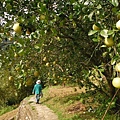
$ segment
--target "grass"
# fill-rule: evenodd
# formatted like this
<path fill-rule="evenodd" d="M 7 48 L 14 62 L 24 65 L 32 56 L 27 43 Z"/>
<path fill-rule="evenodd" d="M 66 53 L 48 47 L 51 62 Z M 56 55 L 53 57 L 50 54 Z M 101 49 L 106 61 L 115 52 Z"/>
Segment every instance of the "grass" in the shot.
<path fill-rule="evenodd" d="M 58 115 L 59 119 L 60 120 L 83 120 L 80 118 L 80 114 L 77 113 L 73 114 L 72 112 L 72 114 L 67 111 L 68 108 L 76 103 L 81 102 L 85 103 L 84 102 L 84 101 L 80 95 L 81 94 L 72 92 L 68 94 L 67 93 L 68 91 L 66 91 L 66 92 L 66 95 L 65 95 L 62 97 L 61 96 L 62 93 L 58 93 L 56 96 L 55 93 L 53 93 L 55 92 L 51 93 L 55 95 L 53 97 L 50 93 L 49 95 L 49 90 L 47 87 L 45 90 L 44 88 L 44 92 L 45 96 L 42 98 L 42 102 L 48 106 L 50 108 Z M 83 114 L 82 117 L 84 117 L 84 112 L 85 111 L 80 112 Z M 55 87 L 50 88 L 53 89 L 54 92 L 54 89 L 57 88 Z M 61 86 L 58 86 L 58 90 L 59 88 Z M 70 88 L 66 89 L 68 90 L 68 89 Z M 64 94 L 65 94 L 65 93 L 63 93 Z"/>
<path fill-rule="evenodd" d="M 71 86 L 73 87 L 52 86 L 50 87 L 46 87 L 43 91 L 43 98 L 41 99 L 41 103 L 46 105 L 55 112 L 58 116 L 59 120 L 101 120 L 101 119 L 104 114 L 107 107 L 110 102 L 111 99 L 106 98 L 97 92 L 93 91 L 85 92 L 83 88 L 82 90 L 77 87 Z M 120 120 L 120 111 L 117 113 L 112 113 L 111 115 L 110 109 L 106 115 L 104 120 Z M 0 109 L 0 115 L 1 115 L 7 112 L 11 111 L 17 107 L 15 106 L 6 106 Z M 28 97 L 24 98 L 27 100 L 28 100 L 32 97 L 30 96 Z M 110 107 L 114 109 L 114 105 Z M 36 108 L 32 107 L 32 111 L 33 110 Z M 74 90 L 77 89 L 77 91 Z M 30 104 L 29 102 L 28 104 Z"/>
<path fill-rule="evenodd" d="M 4 106 L 6 107 L 2 107 L 0 110 L 0 116 L 6 113 L 15 109 L 17 107 L 15 106 Z"/>
<path fill-rule="evenodd" d="M 110 101 L 109 99 L 109 101 L 98 93 L 94 92 L 86 92 L 88 93 L 80 92 L 74 92 L 74 86 L 72 91 L 71 87 L 69 91 L 69 87 L 63 90 L 62 92 L 61 86 L 53 86 L 49 88 L 46 88 L 43 90 L 44 96 L 41 100 L 42 104 L 44 104 L 46 105 L 55 112 L 58 116 L 59 120 L 101 120 L 102 117 L 106 109 L 107 108 L 106 103 Z M 109 112 L 108 112 L 104 120 L 118 120 L 120 119 L 120 115 L 118 114 L 109 114 Z M 86 109 L 85 110 L 81 109 L 81 108 L 85 106 Z M 82 106 L 79 107 L 79 104 L 80 105 Z M 78 106 L 79 108 L 78 110 Z"/>

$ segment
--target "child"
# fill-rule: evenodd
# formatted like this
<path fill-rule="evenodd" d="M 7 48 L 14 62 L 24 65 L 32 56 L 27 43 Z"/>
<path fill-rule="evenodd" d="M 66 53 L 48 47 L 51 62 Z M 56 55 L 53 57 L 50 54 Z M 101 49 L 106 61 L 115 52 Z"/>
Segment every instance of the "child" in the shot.
<path fill-rule="evenodd" d="M 42 89 L 41 82 L 40 80 L 37 80 L 35 85 L 34 86 L 32 93 L 35 94 L 36 98 L 36 104 L 39 104 L 40 97 L 42 93 Z"/>

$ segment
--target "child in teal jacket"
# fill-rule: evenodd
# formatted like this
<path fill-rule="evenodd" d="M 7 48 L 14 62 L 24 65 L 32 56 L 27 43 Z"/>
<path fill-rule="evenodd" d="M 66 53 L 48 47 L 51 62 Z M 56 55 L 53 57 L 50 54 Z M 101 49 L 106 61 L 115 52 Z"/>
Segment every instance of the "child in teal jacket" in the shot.
<path fill-rule="evenodd" d="M 40 80 L 37 80 L 36 84 L 34 86 L 32 93 L 35 94 L 36 98 L 36 104 L 39 104 L 40 97 L 42 93 L 42 89 L 41 82 Z"/>

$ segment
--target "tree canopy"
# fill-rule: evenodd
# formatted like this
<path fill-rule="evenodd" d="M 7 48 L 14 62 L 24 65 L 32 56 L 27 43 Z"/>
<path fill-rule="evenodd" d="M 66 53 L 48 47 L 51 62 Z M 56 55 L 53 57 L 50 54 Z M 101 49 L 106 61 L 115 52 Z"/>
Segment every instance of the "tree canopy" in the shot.
<path fill-rule="evenodd" d="M 119 61 L 119 50 L 120 52 L 119 44 L 119 30 L 116 26 L 116 22 L 120 20 L 120 11 L 119 9 L 120 5 L 118 0 L 112 0 L 108 1 L 104 0 L 68 0 L 70 1 L 62 0 L 1 0 L 0 5 L 0 60 L 1 73 L 0 75 L 2 88 L 6 88 L 6 86 L 12 86 L 11 90 L 16 98 L 18 98 L 18 94 L 21 94 L 20 98 L 25 96 L 31 92 L 31 89 L 36 80 L 37 79 L 41 79 L 46 87 L 47 85 L 77 83 L 81 87 L 85 86 L 88 89 L 94 88 L 107 96 L 111 96 L 111 97 L 115 94 L 116 88 L 112 84 L 112 79 L 117 76 L 119 72 L 115 72 L 115 66 Z M 14 25 L 19 22 L 19 30 L 16 31 Z M 108 38 L 113 40 L 110 45 L 108 41 Z M 120 100 L 120 96 L 118 93 L 118 97 Z M 107 43 L 103 41 L 106 39 Z M 12 78 L 8 77 L 12 76 Z"/>

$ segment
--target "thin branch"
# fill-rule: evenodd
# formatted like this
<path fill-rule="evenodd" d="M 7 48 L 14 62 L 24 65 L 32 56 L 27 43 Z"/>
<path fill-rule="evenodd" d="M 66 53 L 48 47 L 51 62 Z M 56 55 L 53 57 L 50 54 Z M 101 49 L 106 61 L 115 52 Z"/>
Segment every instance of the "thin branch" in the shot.
<path fill-rule="evenodd" d="M 105 120 L 104 119 L 110 107 L 112 102 L 117 94 L 119 90 L 118 88 L 112 99 L 105 112 L 101 120 Z"/>

